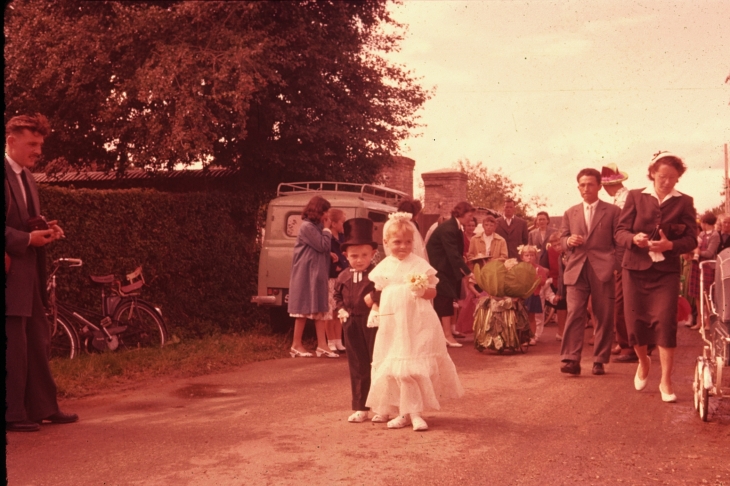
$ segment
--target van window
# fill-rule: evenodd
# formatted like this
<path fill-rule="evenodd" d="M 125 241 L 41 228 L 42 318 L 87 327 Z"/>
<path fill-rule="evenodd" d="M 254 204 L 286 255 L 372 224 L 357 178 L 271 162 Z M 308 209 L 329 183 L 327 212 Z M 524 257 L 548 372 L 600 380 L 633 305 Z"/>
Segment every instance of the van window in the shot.
<path fill-rule="evenodd" d="M 373 238 L 375 242 L 382 243 L 383 239 L 383 228 L 384 222 L 388 220 L 388 215 L 385 213 L 370 211 L 368 213 L 368 218 L 374 222 L 373 234 Z"/>
<path fill-rule="evenodd" d="M 301 217 L 301 213 L 291 213 L 287 215 L 286 220 L 285 230 L 286 236 L 294 238 L 298 236 L 299 231 L 302 221 Z"/>

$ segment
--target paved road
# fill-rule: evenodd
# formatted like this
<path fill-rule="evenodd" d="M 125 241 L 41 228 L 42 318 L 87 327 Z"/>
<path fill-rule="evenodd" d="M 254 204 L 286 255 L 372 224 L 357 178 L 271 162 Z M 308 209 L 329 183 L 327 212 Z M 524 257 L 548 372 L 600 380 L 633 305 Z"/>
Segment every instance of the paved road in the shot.
<path fill-rule="evenodd" d="M 642 392 L 632 390 L 635 365 L 611 364 L 600 378 L 590 374 L 591 358 L 583 359 L 584 374 L 574 379 L 558 373 L 558 342 L 548 340 L 523 355 L 481 354 L 469 347 L 450 351 L 466 391 L 464 398 L 442 403 L 442 411 L 425 414 L 431 430 L 419 434 L 407 429 L 387 430 L 384 424 L 348 424 L 350 398 L 346 359 L 286 359 L 250 364 L 233 372 L 181 380 L 158 380 L 133 389 L 62 403 L 62 409 L 80 414 L 79 424 L 44 426 L 40 432 L 7 435 L 7 472 L 10 485 L 262 485 L 317 484 L 371 485 L 572 484 L 699 484 L 730 485 L 730 400 L 711 399 L 710 423 L 701 423 L 691 403 L 691 367 L 701 348 L 697 334 L 682 327 L 675 380 L 679 403 L 671 405 L 660 402 L 658 366 L 652 370 L 648 388 Z M 553 336 L 555 327 L 547 327 L 546 336 Z"/>

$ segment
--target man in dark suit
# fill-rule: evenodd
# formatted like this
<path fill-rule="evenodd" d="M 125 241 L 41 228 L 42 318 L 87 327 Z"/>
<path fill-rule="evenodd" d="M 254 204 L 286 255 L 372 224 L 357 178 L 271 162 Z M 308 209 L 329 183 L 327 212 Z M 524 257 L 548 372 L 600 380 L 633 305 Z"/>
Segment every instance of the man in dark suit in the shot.
<path fill-rule="evenodd" d="M 436 288 L 438 294 L 434 299 L 434 308 L 441 321 L 448 347 L 461 347 L 462 345 L 455 340 L 452 330 L 452 320 L 454 313 L 454 303 L 460 296 L 462 277 L 472 274 L 464 259 L 464 238 L 462 228 L 474 215 L 475 210 L 472 205 L 467 202 L 459 202 L 451 212 L 452 217 L 441 224 L 434 230 L 426 245 L 426 249 L 431 266 L 437 270 L 437 277 L 439 281 Z"/>
<path fill-rule="evenodd" d="M 507 242 L 508 254 L 509 258 L 519 258 L 518 246 L 525 245 L 528 243 L 528 227 L 526 221 L 519 217 L 515 216 L 515 201 L 509 198 L 504 201 L 503 215 L 497 219 L 497 227 L 495 232 L 504 238 Z"/>
<path fill-rule="evenodd" d="M 614 301 L 615 295 L 614 272 L 616 265 L 614 233 L 618 223 L 620 210 L 617 206 L 598 200 L 598 193 L 601 188 L 601 173 L 594 169 L 582 169 L 577 176 L 579 190 L 583 199 L 582 203 L 572 207 L 565 212 L 561 227 L 561 245 L 567 249 L 568 257 L 563 276 L 566 288 L 567 316 L 561 349 L 561 358 L 564 363 L 560 371 L 575 375 L 580 374 L 580 365 L 587 315 L 588 299 L 591 298 L 593 312 L 596 318 L 593 375 L 605 374 L 603 364 L 609 362 L 614 336 Z"/>
<path fill-rule="evenodd" d="M 44 302 L 46 298 L 44 246 L 64 235 L 62 229 L 53 221 L 47 222 L 47 229 L 31 229 L 32 219 L 41 215 L 37 187 L 30 170 L 40 156 L 44 139 L 51 131 L 46 118 L 39 114 L 34 116 L 17 116 L 11 119 L 6 126 L 5 191 L 5 252 L 10 258 L 10 265 L 6 275 L 5 301 L 6 305 L 5 329 L 7 346 L 6 353 L 6 431 L 26 432 L 37 431 L 44 420 L 53 423 L 68 423 L 78 421 L 78 415 L 61 413 L 57 405 L 56 386 L 49 369 L 50 329 L 45 314 Z"/>

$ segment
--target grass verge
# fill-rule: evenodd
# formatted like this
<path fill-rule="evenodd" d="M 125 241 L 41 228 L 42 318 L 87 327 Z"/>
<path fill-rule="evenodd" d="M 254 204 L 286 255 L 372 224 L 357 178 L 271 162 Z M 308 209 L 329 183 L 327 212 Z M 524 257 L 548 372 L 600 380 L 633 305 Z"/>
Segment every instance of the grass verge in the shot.
<path fill-rule="evenodd" d="M 289 337 L 268 334 L 261 331 L 253 331 L 245 334 L 229 334 L 182 342 L 171 342 L 162 348 L 144 349 L 96 354 L 82 354 L 78 359 L 55 359 L 50 362 L 52 372 L 57 384 L 59 396 L 66 398 L 75 398 L 93 395 L 112 389 L 138 385 L 152 378 L 159 377 L 184 378 L 226 371 L 253 362 L 279 358 L 287 356 Z"/>

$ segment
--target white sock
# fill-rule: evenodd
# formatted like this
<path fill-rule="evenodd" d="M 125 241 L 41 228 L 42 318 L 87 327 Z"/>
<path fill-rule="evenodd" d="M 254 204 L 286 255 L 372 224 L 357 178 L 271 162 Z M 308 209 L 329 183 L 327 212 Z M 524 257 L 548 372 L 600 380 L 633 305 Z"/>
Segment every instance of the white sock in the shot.
<path fill-rule="evenodd" d="M 539 339 L 543 332 L 544 328 L 544 314 L 542 313 L 536 313 L 535 316 L 536 329 L 535 334 L 535 339 Z"/>

